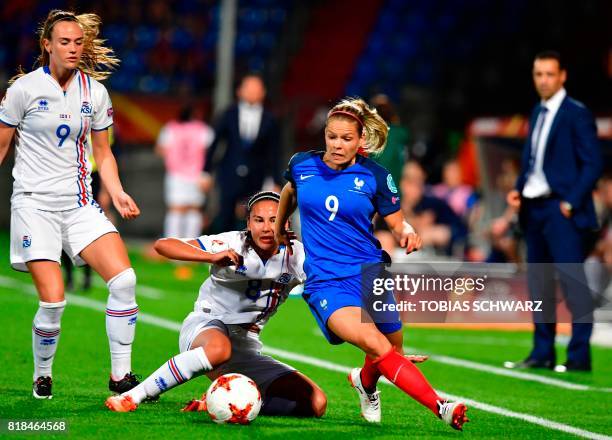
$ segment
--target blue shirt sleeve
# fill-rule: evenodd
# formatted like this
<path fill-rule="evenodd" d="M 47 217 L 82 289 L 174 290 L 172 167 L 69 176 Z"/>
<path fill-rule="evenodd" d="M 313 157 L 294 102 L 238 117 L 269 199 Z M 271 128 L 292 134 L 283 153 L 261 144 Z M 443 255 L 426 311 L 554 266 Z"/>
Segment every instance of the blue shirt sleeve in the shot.
<path fill-rule="evenodd" d="M 294 166 L 296 162 L 296 158 L 298 157 L 300 153 L 297 153 L 292 156 L 286 169 L 283 175 L 285 179 L 291 183 L 294 188 L 296 187 L 294 177 L 293 179 L 292 171 Z"/>
<path fill-rule="evenodd" d="M 396 185 L 391 174 L 384 168 L 379 165 L 369 167 L 374 174 L 376 181 L 376 191 L 374 197 L 374 205 L 378 213 L 383 217 L 394 213 L 400 210 L 400 196 Z"/>
<path fill-rule="evenodd" d="M 294 176 L 294 169 L 296 165 L 312 157 L 317 152 L 311 151 L 306 152 L 302 152 L 294 154 L 290 160 L 287 168 L 284 173 L 284 178 L 290 182 L 295 189 L 296 187 Z"/>

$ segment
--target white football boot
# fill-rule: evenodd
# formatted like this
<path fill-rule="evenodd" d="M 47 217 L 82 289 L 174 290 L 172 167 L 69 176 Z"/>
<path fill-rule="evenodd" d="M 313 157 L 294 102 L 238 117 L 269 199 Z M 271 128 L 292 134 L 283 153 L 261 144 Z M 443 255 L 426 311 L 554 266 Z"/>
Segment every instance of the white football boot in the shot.
<path fill-rule="evenodd" d="M 467 409 L 466 405 L 462 402 L 450 402 L 446 400 L 438 401 L 438 410 L 439 416 L 442 420 L 453 428 L 458 430 L 462 430 L 463 424 L 469 421 L 466 415 Z"/>
<path fill-rule="evenodd" d="M 373 423 L 380 423 L 381 417 L 380 397 L 379 396 L 380 392 L 377 390 L 373 393 L 367 393 L 362 384 L 360 375 L 361 371 L 361 368 L 353 368 L 348 376 L 349 383 L 356 391 L 359 397 L 362 417 L 367 421 Z"/>

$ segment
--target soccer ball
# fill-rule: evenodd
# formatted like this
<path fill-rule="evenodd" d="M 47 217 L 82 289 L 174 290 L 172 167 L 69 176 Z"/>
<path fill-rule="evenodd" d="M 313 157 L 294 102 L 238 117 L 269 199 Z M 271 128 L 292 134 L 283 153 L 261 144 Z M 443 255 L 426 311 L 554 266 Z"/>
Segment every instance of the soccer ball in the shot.
<path fill-rule="evenodd" d="M 226 423 L 247 424 L 256 418 L 260 410 L 262 403 L 261 394 L 257 386 L 253 380 L 246 376 L 236 373 L 230 373 L 218 377 L 210 386 L 206 394 L 206 400 L 207 410 L 212 420 L 218 424 Z"/>

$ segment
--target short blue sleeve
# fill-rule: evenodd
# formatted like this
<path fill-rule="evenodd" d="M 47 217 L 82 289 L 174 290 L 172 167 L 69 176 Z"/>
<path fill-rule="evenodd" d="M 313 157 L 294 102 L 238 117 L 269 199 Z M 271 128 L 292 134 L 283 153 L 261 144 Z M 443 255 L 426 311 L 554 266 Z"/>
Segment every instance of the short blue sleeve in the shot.
<path fill-rule="evenodd" d="M 383 217 L 384 217 L 400 210 L 400 197 L 399 192 L 391 174 L 384 168 L 370 159 L 366 159 L 363 164 L 367 168 L 373 173 L 376 183 L 376 191 L 375 191 L 373 203 L 377 212 Z"/>
<path fill-rule="evenodd" d="M 303 152 L 294 154 L 290 160 L 287 168 L 284 173 L 284 178 L 290 182 L 295 189 L 296 186 L 295 181 L 293 175 L 294 169 L 296 165 L 303 161 L 308 159 L 313 156 L 313 151 Z"/>

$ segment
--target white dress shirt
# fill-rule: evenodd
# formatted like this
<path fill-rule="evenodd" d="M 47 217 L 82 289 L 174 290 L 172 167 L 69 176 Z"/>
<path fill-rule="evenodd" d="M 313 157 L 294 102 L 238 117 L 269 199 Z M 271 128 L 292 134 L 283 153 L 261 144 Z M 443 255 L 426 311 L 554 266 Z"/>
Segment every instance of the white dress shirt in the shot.
<path fill-rule="evenodd" d="M 536 121 L 532 135 L 531 141 L 532 155 L 534 147 L 536 153 L 535 160 L 522 192 L 523 197 L 528 198 L 533 198 L 544 197 L 550 195 L 551 190 L 543 170 L 543 162 L 548 139 L 552 124 L 561 105 L 566 95 L 566 90 L 562 88 L 546 101 L 542 100 L 541 105 L 547 108 L 545 115 L 542 111 Z M 537 138 L 538 134 L 537 126 L 541 126 L 539 137 L 539 143 Z M 540 118 L 544 118 L 543 122 Z"/>
<path fill-rule="evenodd" d="M 241 100 L 238 105 L 238 114 L 240 137 L 247 142 L 253 142 L 257 137 L 260 127 L 263 110 L 263 106 L 260 104 L 249 104 Z"/>

